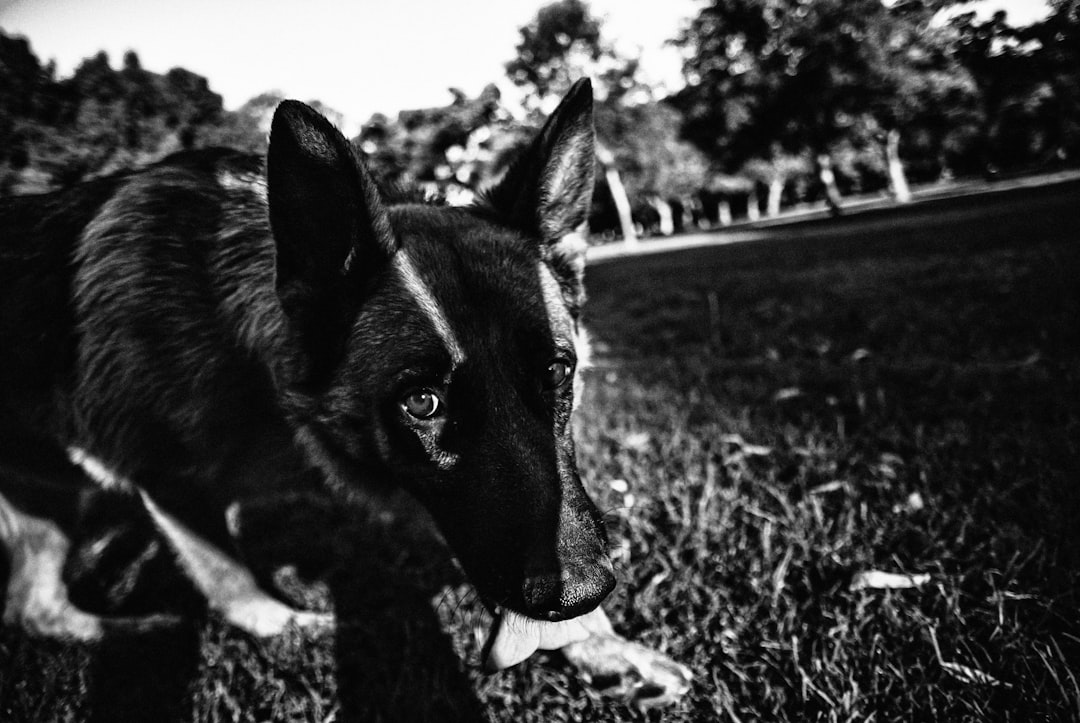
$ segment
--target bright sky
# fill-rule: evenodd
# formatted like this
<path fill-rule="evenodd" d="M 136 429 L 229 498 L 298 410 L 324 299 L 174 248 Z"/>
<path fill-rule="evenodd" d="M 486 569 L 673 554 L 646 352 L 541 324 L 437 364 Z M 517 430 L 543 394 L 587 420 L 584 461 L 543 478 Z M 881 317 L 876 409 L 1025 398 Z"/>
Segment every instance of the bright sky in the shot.
<path fill-rule="evenodd" d="M 135 49 L 144 67 L 157 73 L 179 66 L 205 76 L 231 109 L 260 92 L 278 89 L 290 97 L 319 100 L 346 115 L 346 130 L 352 131 L 375 111 L 392 114 L 402 109 L 444 105 L 450 98 L 446 88 L 455 86 L 474 96 L 486 83 L 506 81 L 502 65 L 513 56 L 519 27 L 531 21 L 544 0 L 193 0 L 0 0 L 0 27 L 7 33 L 25 35 L 41 60 L 56 59 L 60 75 L 69 75 L 81 60 L 105 49 L 116 68 L 126 50 Z M 655 82 L 678 88 L 680 63 L 676 49 L 663 45 L 700 6 L 703 0 L 591 0 L 592 11 L 605 19 L 605 33 L 622 48 L 641 49 L 645 74 Z M 1013 24 L 1024 24 L 1045 14 L 1045 0 L 978 0 L 980 13 L 1005 7 Z"/>

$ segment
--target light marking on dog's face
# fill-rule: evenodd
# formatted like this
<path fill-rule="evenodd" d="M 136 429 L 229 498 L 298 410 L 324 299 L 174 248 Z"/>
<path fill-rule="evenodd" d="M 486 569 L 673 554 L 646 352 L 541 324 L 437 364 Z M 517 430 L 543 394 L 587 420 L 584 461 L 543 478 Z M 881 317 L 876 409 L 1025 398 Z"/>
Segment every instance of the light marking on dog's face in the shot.
<path fill-rule="evenodd" d="M 573 323 L 563 297 L 561 287 L 548 266 L 545 262 L 539 261 L 537 266 L 540 285 L 553 337 L 573 340 Z"/>
<path fill-rule="evenodd" d="M 401 249 L 394 257 L 394 265 L 402 282 L 445 346 L 454 366 L 460 365 L 465 359 L 464 350 L 456 337 L 445 313 L 431 291 L 420 276 L 406 249 Z"/>
<path fill-rule="evenodd" d="M 442 471 L 447 471 L 453 469 L 460 461 L 460 455 L 443 450 L 439 443 L 439 435 L 441 431 L 441 424 L 440 429 L 422 432 L 418 431 L 417 436 L 423 446 L 425 451 L 432 462 Z"/>
<path fill-rule="evenodd" d="M 574 391 L 572 411 L 577 411 L 584 393 L 584 386 L 585 382 L 583 372 L 592 366 L 591 359 L 591 346 L 588 333 L 585 327 L 579 323 L 574 335 L 574 346 L 576 351 L 577 361 L 574 372 Z"/>
<path fill-rule="evenodd" d="M 583 326 L 574 322 L 567 307 L 560 285 L 547 264 L 542 261 L 538 263 L 538 274 L 553 338 L 566 340 L 573 348 L 576 359 L 573 370 L 574 377 L 573 381 L 574 389 L 572 411 L 577 409 L 583 390 L 582 370 L 589 366 L 590 352 L 587 334 Z"/>

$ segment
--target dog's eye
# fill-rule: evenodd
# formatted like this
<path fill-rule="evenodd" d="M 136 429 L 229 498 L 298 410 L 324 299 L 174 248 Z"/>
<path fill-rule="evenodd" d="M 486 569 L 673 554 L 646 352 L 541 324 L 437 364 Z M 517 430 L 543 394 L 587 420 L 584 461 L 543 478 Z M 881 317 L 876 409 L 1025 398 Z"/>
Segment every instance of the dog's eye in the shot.
<path fill-rule="evenodd" d="M 401 405 L 406 412 L 417 419 L 427 419 L 435 416 L 441 411 L 442 401 L 436 393 L 429 389 L 417 389 L 408 393 L 402 400 Z"/>
<path fill-rule="evenodd" d="M 543 374 L 543 384 L 546 390 L 551 390 L 556 389 L 564 385 L 571 375 L 572 369 L 569 361 L 558 359 L 550 363 Z"/>

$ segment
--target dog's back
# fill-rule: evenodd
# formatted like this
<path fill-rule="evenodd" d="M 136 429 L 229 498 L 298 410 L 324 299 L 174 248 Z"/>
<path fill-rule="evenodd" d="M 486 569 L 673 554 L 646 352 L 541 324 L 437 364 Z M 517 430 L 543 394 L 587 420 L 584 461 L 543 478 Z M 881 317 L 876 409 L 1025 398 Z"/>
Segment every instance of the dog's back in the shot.
<path fill-rule="evenodd" d="M 289 364 L 288 351 L 276 335 L 283 327 L 274 293 L 274 250 L 266 213 L 261 159 L 216 150 L 179 154 L 145 170 L 101 180 L 66 191 L 34 197 L 8 199 L 0 209 L 0 222 L 7 231 L 0 263 L 0 295 L 0 434 L 5 440 L 33 438 L 63 450 L 75 445 L 108 460 L 111 471 L 136 478 L 148 489 L 169 495 L 168 486 L 182 485 L 191 505 L 205 503 L 206 483 L 242 463 L 236 452 L 257 439 L 263 451 L 288 438 L 270 378 L 276 367 Z"/>
<path fill-rule="evenodd" d="M 0 444 L 17 449 L 20 445 L 12 443 L 12 434 L 35 434 L 48 438 L 62 433 L 64 422 L 56 400 L 70 390 L 70 378 L 74 356 L 74 316 L 71 294 L 74 249 L 83 229 L 124 180 L 119 176 L 90 183 L 69 190 L 36 196 L 0 198 L 0 316 L 0 423 Z"/>

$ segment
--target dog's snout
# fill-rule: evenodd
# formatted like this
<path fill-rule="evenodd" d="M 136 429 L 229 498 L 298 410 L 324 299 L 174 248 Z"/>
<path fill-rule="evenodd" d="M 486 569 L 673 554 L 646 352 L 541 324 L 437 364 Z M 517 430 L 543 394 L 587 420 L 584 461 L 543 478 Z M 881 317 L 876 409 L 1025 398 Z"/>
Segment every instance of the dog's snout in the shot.
<path fill-rule="evenodd" d="M 610 561 L 605 558 L 601 562 L 566 566 L 559 572 L 538 573 L 528 576 L 523 583 L 523 595 L 527 614 L 534 618 L 553 621 L 570 619 L 591 611 L 614 589 L 615 579 Z"/>

